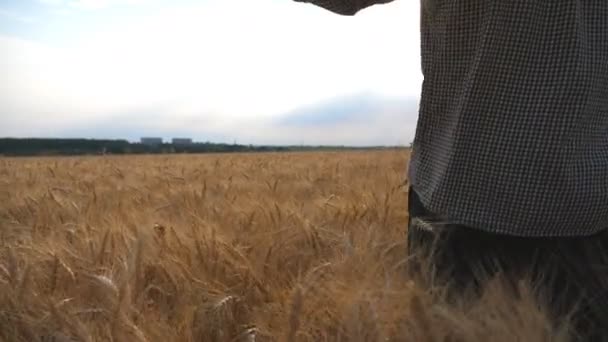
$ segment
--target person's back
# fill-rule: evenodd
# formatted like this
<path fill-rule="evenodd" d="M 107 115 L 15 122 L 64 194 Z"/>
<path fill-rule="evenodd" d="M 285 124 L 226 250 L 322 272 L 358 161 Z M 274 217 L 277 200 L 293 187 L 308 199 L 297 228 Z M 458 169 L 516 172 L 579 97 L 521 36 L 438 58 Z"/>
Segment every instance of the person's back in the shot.
<path fill-rule="evenodd" d="M 588 235 L 608 228 L 608 0 L 559 1 L 555 0 L 536 1 L 524 0 L 496 1 L 476 0 L 472 1 L 440 1 L 435 11 L 422 16 L 422 66 L 424 74 L 420 111 L 409 178 L 421 201 L 430 211 L 442 214 L 452 222 L 494 232 L 523 236 L 575 236 Z"/>

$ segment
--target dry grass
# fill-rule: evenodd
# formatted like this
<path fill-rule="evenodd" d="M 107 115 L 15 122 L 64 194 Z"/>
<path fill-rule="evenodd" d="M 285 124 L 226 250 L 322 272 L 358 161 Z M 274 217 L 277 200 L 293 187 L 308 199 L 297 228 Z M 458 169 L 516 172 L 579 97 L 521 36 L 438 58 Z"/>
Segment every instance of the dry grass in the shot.
<path fill-rule="evenodd" d="M 564 333 L 552 330 L 540 309 L 525 291 L 522 299 L 509 298 L 495 282 L 478 303 L 450 308 L 430 293 L 419 288 L 406 276 L 407 189 L 404 182 L 407 152 L 377 152 L 174 156 L 0 159 L 0 341 L 442 341 L 565 341 Z"/>

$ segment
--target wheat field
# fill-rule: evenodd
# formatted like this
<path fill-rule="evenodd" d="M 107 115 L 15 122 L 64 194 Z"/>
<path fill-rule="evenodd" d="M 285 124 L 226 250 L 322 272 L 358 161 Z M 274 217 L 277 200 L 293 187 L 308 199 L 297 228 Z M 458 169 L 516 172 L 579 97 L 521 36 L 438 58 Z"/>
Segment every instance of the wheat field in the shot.
<path fill-rule="evenodd" d="M 388 151 L 194 155 L 0 158 L 0 341 L 422 341 L 567 341 L 563 329 L 553 329 L 540 307 L 525 290 L 520 298 L 509 297 L 495 281 L 477 302 L 447 306 L 441 299 L 441 289 L 425 289 L 407 277 L 406 247 L 407 213 L 407 150 Z"/>

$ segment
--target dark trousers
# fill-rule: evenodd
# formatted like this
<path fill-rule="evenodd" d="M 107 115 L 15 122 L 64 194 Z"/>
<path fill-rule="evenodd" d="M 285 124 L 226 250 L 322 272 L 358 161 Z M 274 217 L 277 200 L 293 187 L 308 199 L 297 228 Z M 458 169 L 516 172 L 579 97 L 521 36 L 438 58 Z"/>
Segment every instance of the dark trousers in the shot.
<path fill-rule="evenodd" d="M 410 187 L 409 199 L 410 225 L 408 231 L 408 246 L 412 261 L 412 271 L 433 285 L 446 286 L 453 297 L 478 296 L 486 281 L 499 275 L 515 284 L 522 279 L 529 280 L 540 303 L 546 304 L 556 323 L 569 316 L 574 330 L 574 341 L 608 341 L 608 232 L 585 237 L 564 237 L 530 238 L 489 233 L 484 231 L 450 223 L 425 209 L 415 192 Z"/>

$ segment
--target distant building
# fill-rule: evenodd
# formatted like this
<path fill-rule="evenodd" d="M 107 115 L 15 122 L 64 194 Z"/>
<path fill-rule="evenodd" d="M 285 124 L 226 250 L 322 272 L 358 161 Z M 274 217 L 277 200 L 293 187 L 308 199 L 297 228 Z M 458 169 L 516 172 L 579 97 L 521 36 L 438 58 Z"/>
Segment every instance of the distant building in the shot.
<path fill-rule="evenodd" d="M 175 145 L 191 145 L 193 142 L 191 138 L 173 138 L 172 140 L 172 144 Z"/>
<path fill-rule="evenodd" d="M 154 146 L 160 145 L 163 143 L 163 139 L 158 137 L 142 137 L 141 140 L 141 144 L 145 145 Z"/>

